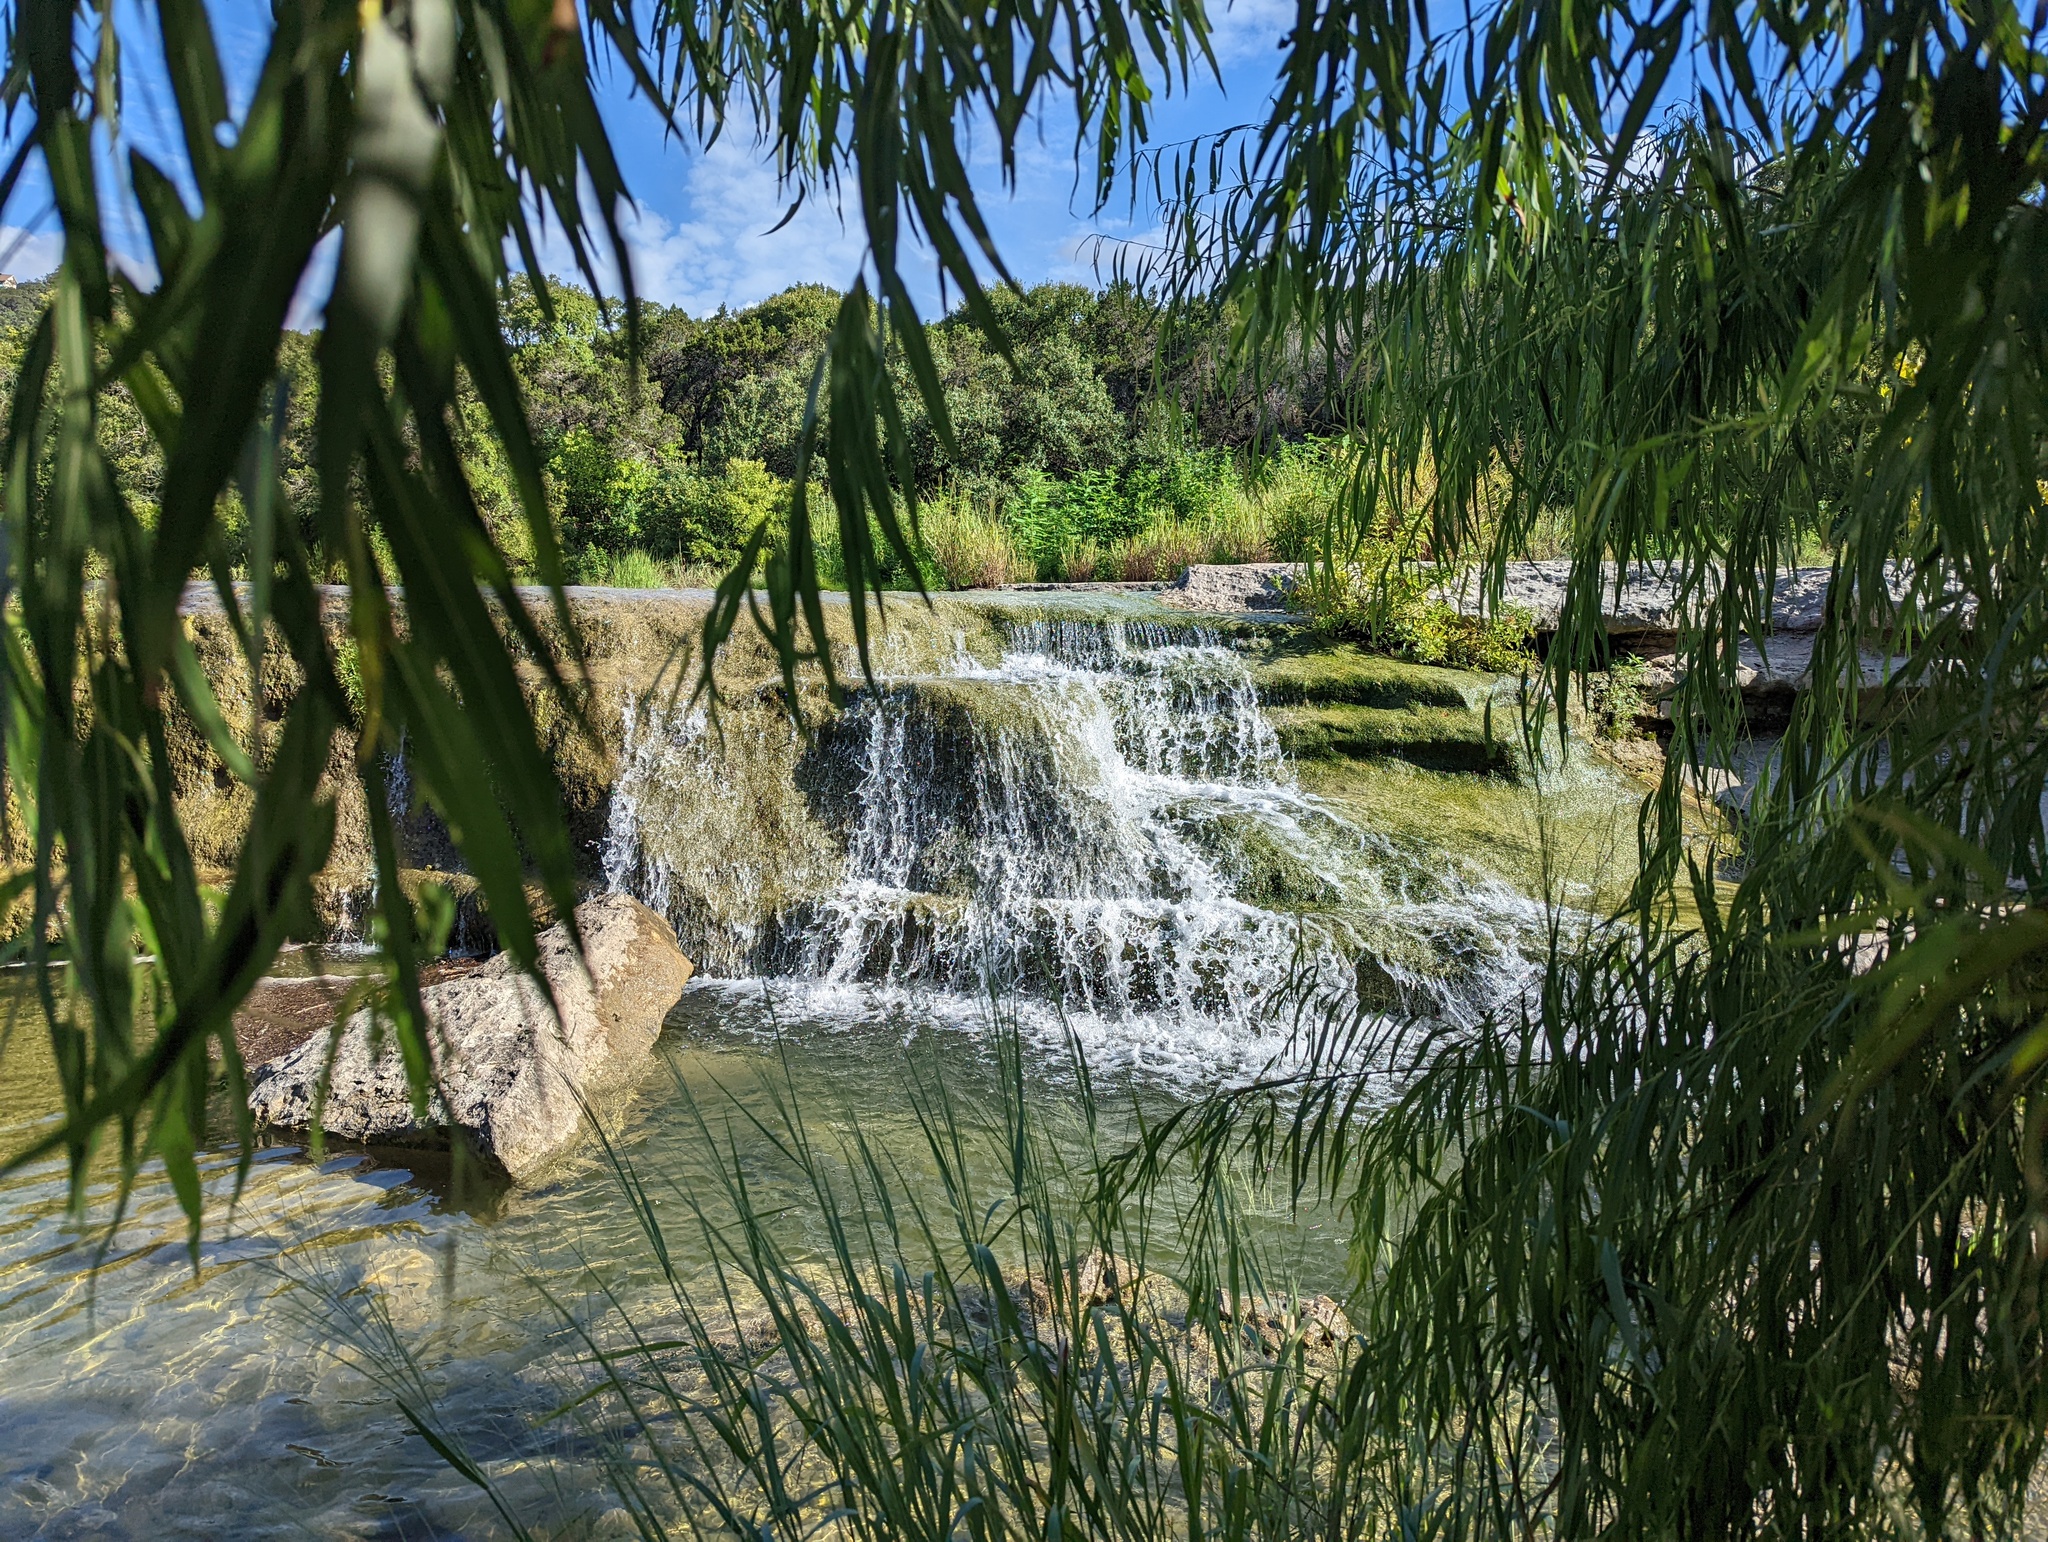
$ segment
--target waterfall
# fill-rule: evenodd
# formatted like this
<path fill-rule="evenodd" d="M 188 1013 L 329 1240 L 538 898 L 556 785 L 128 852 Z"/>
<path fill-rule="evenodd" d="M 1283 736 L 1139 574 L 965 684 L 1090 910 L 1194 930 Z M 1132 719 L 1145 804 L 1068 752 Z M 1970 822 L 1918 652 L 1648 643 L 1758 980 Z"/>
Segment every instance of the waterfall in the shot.
<path fill-rule="evenodd" d="M 629 705 L 604 851 L 605 878 L 672 917 L 686 946 L 716 975 L 775 975 L 827 994 L 910 990 L 972 998 L 993 986 L 1154 1063 L 1252 1056 L 1285 1034 L 1289 1006 L 1309 1002 L 1318 1016 L 1360 1005 L 1466 1020 L 1519 994 L 1529 970 L 1519 945 L 1538 919 L 1519 894 L 1424 866 L 1296 788 L 1243 660 L 1211 633 L 1135 623 L 1036 620 L 1009 626 L 1002 660 L 986 666 L 961 653 L 948 672 L 879 680 L 812 746 L 766 715 L 710 730 L 703 715 Z"/>

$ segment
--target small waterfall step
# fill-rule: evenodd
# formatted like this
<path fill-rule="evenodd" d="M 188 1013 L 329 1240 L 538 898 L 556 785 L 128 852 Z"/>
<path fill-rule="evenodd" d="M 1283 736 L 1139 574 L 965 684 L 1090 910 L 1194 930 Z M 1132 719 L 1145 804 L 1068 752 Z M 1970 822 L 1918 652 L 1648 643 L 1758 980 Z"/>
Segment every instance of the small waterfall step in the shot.
<path fill-rule="evenodd" d="M 1289 711 L 1470 712 L 1463 683 L 1444 670 L 1424 679 L 1418 707 L 1378 708 L 1320 696 L 1366 691 L 1376 666 L 1347 662 L 1335 687 L 1311 681 L 1300 662 L 1230 648 L 1215 629 L 1171 619 L 1037 616 L 1005 622 L 1001 660 L 987 663 L 961 651 L 947 670 L 882 679 L 807 744 L 762 719 L 711 733 L 702 715 L 630 706 L 606 844 L 606 878 L 671 916 L 688 951 L 718 974 L 770 974 L 823 987 L 909 987 L 978 996 L 992 985 L 1076 1018 L 1250 1044 L 1271 1037 L 1293 1003 L 1324 1012 L 1400 1008 L 1466 1021 L 1519 996 L 1542 918 L 1522 896 L 1416 859 L 1298 790 L 1274 719 Z M 1267 710 L 1260 677 L 1292 682 L 1296 706 Z"/>

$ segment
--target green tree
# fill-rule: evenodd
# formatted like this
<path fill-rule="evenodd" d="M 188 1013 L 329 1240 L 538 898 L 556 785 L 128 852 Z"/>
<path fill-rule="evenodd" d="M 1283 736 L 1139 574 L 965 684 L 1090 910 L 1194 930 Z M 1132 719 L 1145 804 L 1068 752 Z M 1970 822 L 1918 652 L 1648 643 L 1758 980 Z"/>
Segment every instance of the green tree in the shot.
<path fill-rule="evenodd" d="M 908 430 L 924 485 L 949 479 L 984 486 L 1006 485 L 1028 471 L 1065 479 L 1123 463 L 1129 427 L 1100 376 L 1090 345 L 1096 297 L 1082 286 L 1048 284 L 1019 293 L 1002 292 L 992 298 L 991 309 L 1011 354 L 1005 360 L 968 312 L 957 312 L 934 332 L 932 350 L 943 392 L 951 444 L 928 409 L 911 413 Z"/>
<path fill-rule="evenodd" d="M 733 314 L 722 310 L 650 356 L 649 369 L 664 408 L 679 419 L 686 448 L 715 455 L 740 454 L 770 461 L 782 460 L 800 433 L 803 389 L 824 351 L 845 297 L 822 285 L 799 285 Z M 801 383 L 793 396 L 787 388 L 778 395 L 781 410 L 765 423 L 759 413 L 750 414 L 744 426 L 722 434 L 738 396 L 763 377 Z M 766 435 L 779 435 L 790 442 L 769 444 Z"/>

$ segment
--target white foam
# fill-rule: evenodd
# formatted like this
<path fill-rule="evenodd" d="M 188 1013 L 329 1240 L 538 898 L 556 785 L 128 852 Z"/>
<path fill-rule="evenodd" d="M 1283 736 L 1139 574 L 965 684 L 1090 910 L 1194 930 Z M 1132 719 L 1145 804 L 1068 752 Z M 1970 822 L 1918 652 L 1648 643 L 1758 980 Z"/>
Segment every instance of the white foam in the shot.
<path fill-rule="evenodd" d="M 780 975 L 792 1009 L 825 1021 L 876 1022 L 915 998 L 936 1021 L 962 1025 L 962 1002 L 984 1012 L 991 985 L 1040 1033 L 1073 1034 L 1093 1055 L 1182 1081 L 1216 1080 L 1285 1056 L 1294 1008 L 1312 1001 L 1317 1017 L 1352 1013 L 1362 957 L 1378 989 L 1398 989 L 1403 1010 L 1463 1022 L 1517 1000 L 1533 976 L 1526 945 L 1541 937 L 1541 909 L 1504 885 L 1421 864 L 1296 787 L 1242 659 L 1206 633 L 1127 622 L 1035 621 L 1012 627 L 1001 663 L 980 665 L 960 646 L 945 676 L 899 676 L 860 697 L 840 731 L 859 736 L 860 756 L 840 881 L 796 916 L 732 936 L 724 973 Z M 629 711 L 605 849 L 606 879 L 685 921 L 687 881 L 646 826 L 653 788 L 678 778 L 721 786 L 719 749 L 700 715 Z M 1279 863 L 1329 892 L 1299 911 L 1275 906 L 1253 868 Z M 929 682 L 985 686 L 989 707 L 941 688 L 934 699 Z M 720 860 L 696 842 L 691 862 Z"/>

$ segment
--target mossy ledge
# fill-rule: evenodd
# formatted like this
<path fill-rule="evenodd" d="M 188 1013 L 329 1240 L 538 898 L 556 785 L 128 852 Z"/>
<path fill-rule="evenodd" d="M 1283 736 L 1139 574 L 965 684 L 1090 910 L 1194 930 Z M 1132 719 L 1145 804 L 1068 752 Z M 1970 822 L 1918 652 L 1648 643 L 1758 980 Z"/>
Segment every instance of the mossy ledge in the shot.
<path fill-rule="evenodd" d="M 1493 677 L 1463 671 L 1411 663 L 1367 652 L 1350 643 L 1319 644 L 1310 636 L 1298 633 L 1271 638 L 1262 648 L 1252 639 L 1240 644 L 1254 660 L 1253 676 L 1262 701 L 1269 706 L 1342 705 L 1387 709 L 1432 708 L 1455 712 L 1479 708 L 1494 690 Z"/>
<path fill-rule="evenodd" d="M 1267 711 L 1284 753 L 1299 759 L 1343 758 L 1357 760 L 1397 759 L 1425 770 L 1460 773 L 1483 773 L 1515 780 L 1518 768 L 1508 746 L 1488 733 L 1484 715 L 1468 708 L 1423 707 L 1383 708 L 1338 703 L 1274 708 Z"/>
<path fill-rule="evenodd" d="M 968 719 L 1002 710 L 968 683 L 941 679 L 966 657 L 991 665 L 1002 656 L 1005 624 L 1041 620 L 1088 623 L 1143 622 L 1219 636 L 1245 660 L 1285 752 L 1306 764 L 1404 765 L 1432 772 L 1515 779 L 1518 767 L 1506 744 L 1488 737 L 1485 706 L 1499 683 L 1486 676 L 1401 662 L 1323 640 L 1296 623 L 1185 617 L 1140 600 L 1001 595 L 895 602 L 875 639 L 874 662 L 887 676 L 925 678 L 912 688 L 956 703 Z M 587 886 L 602 882 L 602 840 L 620 765 L 625 704 L 686 693 L 694 681 L 707 593 L 576 589 L 568 596 L 588 665 L 587 736 L 530 665 L 521 667 L 529 712 L 558 778 Z M 798 705 L 820 739 L 789 735 L 778 667 L 759 637 L 741 626 L 719 655 L 726 733 L 756 739 L 763 753 L 752 791 L 773 782 L 784 819 L 772 837 L 764 818 L 761 838 L 804 857 L 786 900 L 811 892 L 842 851 L 832 807 L 854 769 L 831 755 L 838 715 L 813 670 L 799 677 Z M 227 882 L 250 813 L 250 791 L 228 773 L 202 733 L 174 712 L 167 731 L 176 797 L 203 878 Z M 200 595 L 184 622 L 234 735 L 259 762 L 268 754 L 300 679 L 275 649 L 265 667 L 263 701 L 252 701 L 249 668 L 219 607 Z M 328 778 L 337 806 L 337 842 L 316 890 L 324 941 L 354 938 L 373 882 L 367 818 L 353 773 L 354 737 L 344 731 L 336 740 Z M 457 899 L 457 945 L 489 949 L 494 934 L 479 894 L 436 812 L 414 795 L 399 817 L 406 886 L 441 882 Z M 825 611 L 844 680 L 860 678 L 846 608 L 829 603 Z M 1314 886 L 1287 872 L 1274 880 L 1297 903 L 1315 903 Z M 347 664 L 341 593 L 330 593 L 328 623 Z M 12 867 L 24 863 L 19 820 L 8 820 L 6 857 Z M 537 620 L 559 648 L 563 642 L 553 616 L 536 604 Z"/>
<path fill-rule="evenodd" d="M 1352 643 L 1326 643 L 1302 627 L 1273 626 L 1233 639 L 1251 663 L 1254 680 L 1284 752 L 1297 759 L 1398 760 L 1425 770 L 1518 778 L 1519 763 L 1507 744 L 1489 733 L 1486 708 L 1499 686 L 1495 676 L 1411 663 L 1365 651 Z"/>

